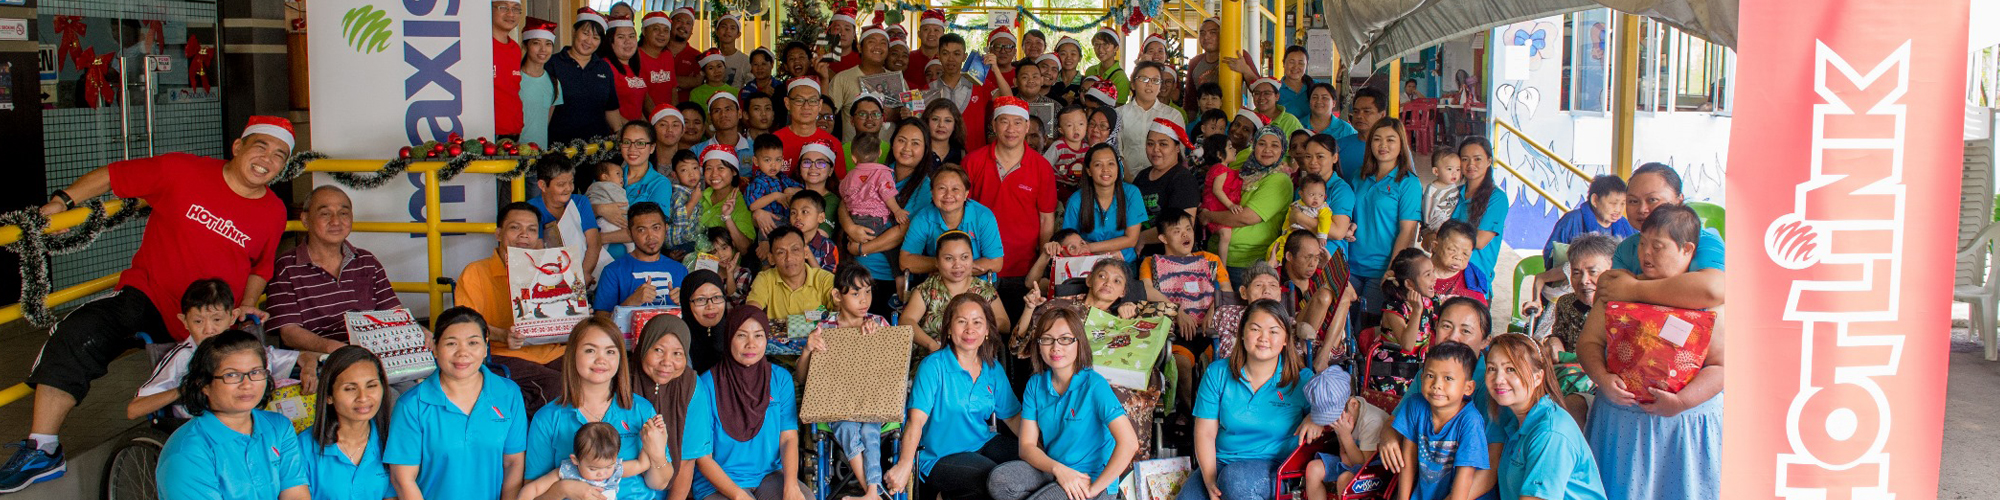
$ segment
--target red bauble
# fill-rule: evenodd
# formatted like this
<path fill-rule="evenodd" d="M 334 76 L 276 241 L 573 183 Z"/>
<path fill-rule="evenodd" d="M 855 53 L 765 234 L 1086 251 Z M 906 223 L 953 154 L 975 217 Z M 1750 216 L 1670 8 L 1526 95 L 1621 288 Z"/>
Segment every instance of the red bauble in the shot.
<path fill-rule="evenodd" d="M 451 133 L 447 135 L 447 142 L 454 143 L 459 143 L 464 141 L 461 135 L 457 133 Z"/>
<path fill-rule="evenodd" d="M 449 147 L 447 151 L 450 156 L 457 156 L 463 153 L 463 147 L 458 144 L 454 144 Z"/>
<path fill-rule="evenodd" d="M 483 143 L 483 154 L 489 156 L 495 155 L 498 153 L 498 149 L 496 145 L 489 143 Z"/>
<path fill-rule="evenodd" d="M 398 157 L 405 160 L 411 159 L 413 156 L 413 148 L 406 146 L 399 150 Z"/>

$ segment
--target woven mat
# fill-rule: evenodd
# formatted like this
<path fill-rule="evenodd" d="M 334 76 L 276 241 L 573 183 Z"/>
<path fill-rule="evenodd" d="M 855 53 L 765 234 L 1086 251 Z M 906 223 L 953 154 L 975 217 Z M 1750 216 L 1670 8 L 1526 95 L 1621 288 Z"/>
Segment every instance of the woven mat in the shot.
<path fill-rule="evenodd" d="M 821 333 L 829 350 L 813 354 L 799 411 L 800 421 L 810 423 L 841 421 L 870 422 L 899 422 L 903 420 L 908 387 L 908 370 L 914 326 L 883 327 L 871 335 L 863 335 L 860 328 L 843 328 L 827 330 Z"/>

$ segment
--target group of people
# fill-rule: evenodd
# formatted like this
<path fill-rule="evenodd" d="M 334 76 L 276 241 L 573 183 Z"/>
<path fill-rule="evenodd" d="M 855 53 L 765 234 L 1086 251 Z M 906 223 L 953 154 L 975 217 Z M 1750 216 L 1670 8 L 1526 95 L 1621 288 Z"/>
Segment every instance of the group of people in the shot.
<path fill-rule="evenodd" d="M 737 19 L 723 15 L 712 26 L 718 48 L 701 55 L 687 45 L 694 13 L 581 12 L 558 56 L 551 24 L 530 20 L 521 47 L 506 53 L 521 4 L 494 1 L 495 57 L 520 60 L 514 93 L 498 101 L 499 130 L 527 142 L 615 136 L 616 160 L 586 165 L 554 152 L 533 163 L 533 197 L 498 210 L 495 253 L 459 271 L 453 302 L 426 330 L 436 372 L 393 385 L 375 353 L 349 343 L 343 313 L 401 307 L 374 254 L 348 243 L 353 203 L 341 187 L 319 186 L 300 205 L 303 241 L 280 253 L 287 208 L 269 188 L 295 145 L 287 121 L 255 116 L 224 160 L 177 154 L 115 163 L 84 175 L 41 207 L 49 215 L 104 194 L 144 199 L 154 210 L 139 251 L 115 295 L 83 305 L 53 328 L 28 382 L 36 386 L 32 429 L 0 471 L 0 494 L 59 476 L 67 469 L 58 431 L 70 411 L 120 352 L 152 343 L 174 343 L 127 413 L 187 418 L 163 449 L 157 479 L 162 498 L 807 499 L 815 488 L 801 483 L 800 380 L 831 329 L 913 325 L 911 381 L 900 444 L 885 449 L 880 423 L 838 422 L 830 430 L 865 499 L 912 491 L 963 499 L 1114 499 L 1134 461 L 1166 447 L 1194 460 L 1180 499 L 1270 499 L 1279 463 L 1306 442 L 1326 445 L 1306 469 L 1306 497 L 1316 500 L 1374 463 L 1397 474 L 1399 498 L 1708 498 L 1719 483 L 1722 359 L 1719 331 L 1700 373 L 1680 392 L 1629 386 L 1607 366 L 1605 303 L 1632 302 L 1705 310 L 1722 306 L 1722 239 L 1685 206 L 1678 173 L 1663 163 L 1593 180 L 1588 201 L 1562 217 L 1544 252 L 1550 271 L 1532 278 L 1521 301 L 1540 326 L 1525 334 L 1494 331 L 1491 297 L 1510 201 L 1492 177 L 1492 145 L 1476 136 L 1421 160 L 1378 90 L 1341 91 L 1305 76 L 1305 50 L 1287 50 L 1282 79 L 1262 77 L 1247 58 L 1217 54 L 1218 22 L 1203 22 L 1197 56 L 1170 62 L 1166 38 L 1149 36 L 1129 72 L 1119 62 L 1123 33 L 1107 28 L 1088 40 L 1102 64 L 1080 69 L 1082 42 L 1000 27 L 986 36 L 987 80 L 961 73 L 967 46 L 936 11 L 923 13 L 914 49 L 900 27 L 857 27 L 853 11 L 838 11 L 829 26 L 838 43 L 824 54 L 805 44 L 736 52 Z M 513 329 L 506 250 L 567 247 L 587 271 L 594 317 L 577 324 L 563 343 L 531 345 Z M 1168 319 L 1174 341 L 1153 383 L 1171 390 L 1157 435 L 1092 364 L 1093 338 L 1083 324 L 1092 313 Z M 301 432 L 263 408 L 282 379 L 317 395 L 313 426 Z M 858 78 L 893 70 L 935 98 L 921 109 L 859 89 Z M 1254 105 L 1225 115 L 1218 79 L 1225 64 L 1243 74 Z M 1362 368 L 1383 358 L 1419 364 L 1420 376 L 1386 385 Z M 768 348 L 797 321 L 816 321 L 800 356 L 773 354 Z M 678 306 L 633 331 L 609 320 L 620 306 Z M 1091 256 L 1088 274 L 1056 271 Z M 1053 123 L 1029 109 L 1053 102 Z M 264 337 L 236 327 L 259 319 Z"/>

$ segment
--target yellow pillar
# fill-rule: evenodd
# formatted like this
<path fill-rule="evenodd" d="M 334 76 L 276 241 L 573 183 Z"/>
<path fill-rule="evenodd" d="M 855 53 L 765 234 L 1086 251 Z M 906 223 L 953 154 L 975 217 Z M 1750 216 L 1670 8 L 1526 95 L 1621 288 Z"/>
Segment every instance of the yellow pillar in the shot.
<path fill-rule="evenodd" d="M 428 262 L 429 310 L 431 319 L 434 323 L 443 310 L 443 289 L 437 285 L 438 279 L 443 275 L 442 238 L 440 225 L 442 213 L 437 171 L 435 167 L 424 169 L 421 175 L 424 186 L 426 242 Z"/>
<path fill-rule="evenodd" d="M 1272 10 L 1274 31 L 1268 38 L 1272 43 L 1269 59 L 1272 65 L 1272 77 L 1280 80 L 1284 79 L 1283 55 L 1289 39 L 1287 27 L 1284 22 L 1286 0 L 1273 0 L 1274 9 Z"/>
<path fill-rule="evenodd" d="M 1224 0 L 1222 5 L 1219 49 L 1225 58 L 1237 58 L 1243 51 L 1242 47 L 1244 7 L 1243 0 Z M 1227 64 L 1220 64 L 1218 68 L 1218 79 L 1223 91 L 1224 112 L 1233 117 L 1241 100 L 1242 77 Z"/>
<path fill-rule="evenodd" d="M 1634 168 L 1633 140 L 1638 93 L 1640 34 L 1638 18 L 1631 14 L 1620 13 L 1617 35 L 1617 59 L 1613 66 L 1618 72 L 1614 81 L 1612 109 L 1613 121 L 1613 158 L 1611 167 L 1614 173 L 1622 178 L 1628 178 Z"/>
<path fill-rule="evenodd" d="M 1386 104 L 1387 117 L 1400 118 L 1400 102 L 1401 58 L 1390 61 L 1388 72 L 1389 93 L 1385 99 L 1389 102 L 1380 104 Z"/>

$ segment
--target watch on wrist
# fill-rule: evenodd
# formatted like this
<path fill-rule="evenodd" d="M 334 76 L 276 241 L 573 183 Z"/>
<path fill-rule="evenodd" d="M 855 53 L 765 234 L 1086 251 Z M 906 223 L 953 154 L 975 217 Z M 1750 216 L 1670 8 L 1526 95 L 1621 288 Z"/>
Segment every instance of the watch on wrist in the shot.
<path fill-rule="evenodd" d="M 75 208 L 77 202 L 65 191 L 67 190 L 57 189 L 51 196 L 52 199 L 60 200 L 66 208 Z"/>

